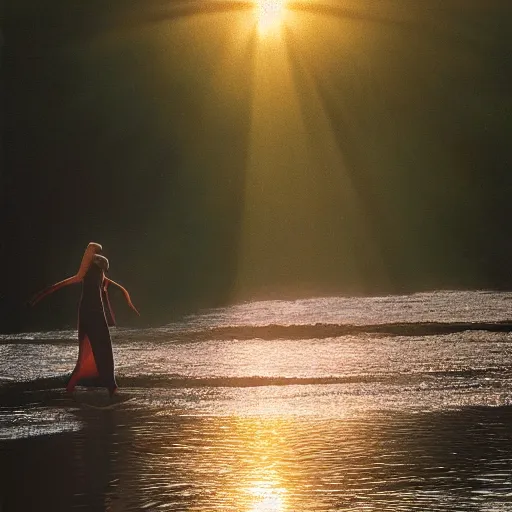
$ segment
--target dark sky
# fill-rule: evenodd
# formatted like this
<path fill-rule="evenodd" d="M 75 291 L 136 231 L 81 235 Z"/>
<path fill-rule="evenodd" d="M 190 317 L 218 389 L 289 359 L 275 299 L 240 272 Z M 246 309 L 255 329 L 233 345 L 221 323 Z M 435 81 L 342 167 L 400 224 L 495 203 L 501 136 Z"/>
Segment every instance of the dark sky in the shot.
<path fill-rule="evenodd" d="M 111 265 L 111 277 L 127 286 L 143 317 L 134 320 L 120 298 L 114 298 L 123 325 L 162 324 L 189 310 L 255 297 L 289 297 L 328 293 L 355 294 L 391 293 L 440 288 L 512 288 L 510 221 L 512 217 L 512 4 L 507 0 L 430 0 L 419 3 L 404 0 L 331 2 L 317 5 L 290 3 L 291 16 L 274 41 L 264 40 L 252 23 L 249 3 L 133 1 L 6 0 L 3 11 L 1 62 L 2 124 L 2 266 L 0 331 L 73 325 L 79 289 L 62 290 L 31 311 L 23 303 L 36 290 L 75 273 L 88 241 L 101 242 Z"/>

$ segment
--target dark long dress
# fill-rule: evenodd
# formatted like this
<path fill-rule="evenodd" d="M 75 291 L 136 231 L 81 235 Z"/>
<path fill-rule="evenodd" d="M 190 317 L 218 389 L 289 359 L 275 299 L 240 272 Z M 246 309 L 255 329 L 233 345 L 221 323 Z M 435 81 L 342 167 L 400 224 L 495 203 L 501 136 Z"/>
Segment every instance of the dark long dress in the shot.
<path fill-rule="evenodd" d="M 108 260 L 99 254 L 102 250 L 102 245 L 90 241 L 85 251 L 78 273 L 71 277 L 47 287 L 33 296 L 28 303 L 33 306 L 48 295 L 65 286 L 82 282 L 82 294 L 79 306 L 78 334 L 79 340 L 79 353 L 78 360 L 67 386 L 67 391 L 72 391 L 81 379 L 93 379 L 101 386 L 105 386 L 112 395 L 117 388 L 114 372 L 114 364 L 111 339 L 108 326 L 115 325 L 115 318 L 108 298 L 108 287 L 112 285 L 121 290 L 130 308 L 139 314 L 132 302 L 128 291 L 118 283 L 106 277 L 103 269 L 109 269 Z"/>
<path fill-rule="evenodd" d="M 82 293 L 79 306 L 78 321 L 79 357 L 66 389 L 71 392 L 82 379 L 98 378 L 98 384 L 107 388 L 112 395 L 117 388 L 114 370 L 114 362 L 111 339 L 108 325 L 112 322 L 112 314 L 106 293 L 104 271 L 98 266 L 92 263 L 83 278 Z"/>

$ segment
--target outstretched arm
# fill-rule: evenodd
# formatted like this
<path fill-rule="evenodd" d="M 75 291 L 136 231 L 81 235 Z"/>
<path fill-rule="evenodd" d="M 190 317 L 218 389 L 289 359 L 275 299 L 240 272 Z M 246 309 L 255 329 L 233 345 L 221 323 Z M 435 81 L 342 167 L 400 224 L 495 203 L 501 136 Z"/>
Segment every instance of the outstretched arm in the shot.
<path fill-rule="evenodd" d="M 82 280 L 76 275 L 71 277 L 50 286 L 44 289 L 36 294 L 29 300 L 29 305 L 33 306 L 43 298 L 53 292 L 65 286 L 77 283 Z"/>
<path fill-rule="evenodd" d="M 140 314 L 133 304 L 131 300 L 130 296 L 128 292 L 123 286 L 116 282 L 106 277 L 105 278 L 105 288 L 109 285 L 107 284 L 112 284 L 118 287 L 122 292 L 130 308 L 135 311 L 136 314 L 140 316 Z"/>
<path fill-rule="evenodd" d="M 84 253 L 78 272 L 75 276 L 68 278 L 44 289 L 36 294 L 29 300 L 29 304 L 33 306 L 43 298 L 49 294 L 67 285 L 77 283 L 82 280 L 93 260 L 94 256 L 102 251 L 102 246 L 99 244 L 94 242 L 90 242 L 87 247 Z"/>

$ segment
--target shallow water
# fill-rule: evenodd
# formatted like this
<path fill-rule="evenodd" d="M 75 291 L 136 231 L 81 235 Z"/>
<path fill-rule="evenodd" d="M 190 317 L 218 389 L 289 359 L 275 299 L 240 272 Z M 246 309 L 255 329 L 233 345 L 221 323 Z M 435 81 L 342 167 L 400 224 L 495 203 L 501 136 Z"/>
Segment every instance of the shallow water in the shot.
<path fill-rule="evenodd" d="M 507 322 L 510 295 L 478 292 L 441 292 L 409 296 L 359 299 L 328 298 L 305 301 L 257 303 L 210 311 L 157 330 L 113 330 L 120 397 L 128 400 L 109 408 L 100 408 L 108 402 L 104 390 L 80 390 L 73 399 L 62 390 L 66 374 L 73 366 L 78 352 L 73 332 L 33 333 L 1 338 L 0 348 L 0 471 L 8 475 L 2 490 L 4 510 L 40 510 L 132 510 L 286 512 L 317 511 L 504 511 L 512 508 L 511 351 L 511 333 L 469 329 L 447 334 L 393 335 L 371 332 L 371 323 L 470 322 Z M 355 334 L 330 337 L 323 330 L 326 323 L 363 325 L 363 329 Z M 305 326 L 299 335 L 290 340 L 274 326 Z M 276 339 L 253 337 L 258 326 L 271 326 Z M 229 336 L 209 337 L 212 329 L 230 327 Z"/>
<path fill-rule="evenodd" d="M 511 410 L 507 408 L 469 408 L 459 411 L 411 414 L 383 412 L 368 413 L 357 418 L 337 419 L 283 416 L 195 416 L 162 409 L 157 415 L 150 409 L 91 410 L 82 408 L 74 412 L 83 425 L 78 431 L 2 443 L 2 464 L 9 468 L 7 480 L 6 510 L 34 510 L 30 505 L 37 502 L 40 510 L 115 510 L 274 511 L 394 511 L 398 510 L 467 511 L 511 510 L 512 492 Z"/>

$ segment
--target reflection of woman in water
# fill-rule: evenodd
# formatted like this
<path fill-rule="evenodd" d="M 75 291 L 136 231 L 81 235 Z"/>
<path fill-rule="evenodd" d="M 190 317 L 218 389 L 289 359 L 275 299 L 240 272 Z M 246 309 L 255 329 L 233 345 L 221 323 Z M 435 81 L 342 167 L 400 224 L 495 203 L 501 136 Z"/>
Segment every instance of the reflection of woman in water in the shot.
<path fill-rule="evenodd" d="M 114 364 L 111 340 L 108 325 L 115 325 L 115 320 L 108 296 L 108 285 L 114 285 L 121 289 L 130 307 L 138 314 L 136 309 L 131 301 L 128 291 L 120 285 L 106 277 L 105 273 L 109 267 L 108 259 L 99 254 L 102 249 L 101 245 L 94 243 L 90 243 L 85 252 L 78 273 L 74 276 L 53 285 L 36 294 L 29 303 L 33 305 L 50 293 L 66 285 L 75 283 L 82 282 L 82 295 L 80 299 L 78 325 L 79 351 L 78 360 L 67 387 L 67 391 L 72 392 L 81 379 L 88 378 L 98 378 L 101 385 L 107 388 L 111 396 L 117 388 L 114 372 Z"/>

